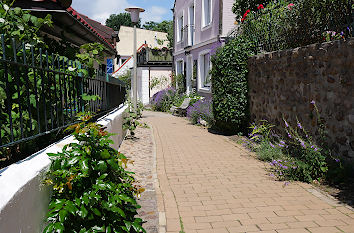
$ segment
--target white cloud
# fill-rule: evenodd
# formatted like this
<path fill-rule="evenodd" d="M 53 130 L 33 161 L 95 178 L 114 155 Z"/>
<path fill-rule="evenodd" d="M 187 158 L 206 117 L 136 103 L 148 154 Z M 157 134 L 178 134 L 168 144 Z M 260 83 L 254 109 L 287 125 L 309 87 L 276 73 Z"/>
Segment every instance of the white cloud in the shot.
<path fill-rule="evenodd" d="M 112 14 L 118 14 L 126 11 L 124 9 L 132 5 L 128 1 L 130 0 L 73 0 L 72 7 L 77 10 L 81 13 L 86 15 L 91 18 L 104 24 L 107 18 Z M 152 7 L 147 7 L 145 12 L 141 14 L 142 24 L 149 21 L 161 22 L 164 18 L 165 15 L 169 13 L 169 10 L 166 8 L 158 6 L 150 6 Z"/>
<path fill-rule="evenodd" d="M 163 20 L 163 16 L 168 13 L 168 9 L 161 7 L 157 6 L 153 6 L 149 8 L 145 11 L 145 12 L 141 14 L 142 21 L 143 25 L 144 23 L 149 21 L 160 22 Z"/>
<path fill-rule="evenodd" d="M 106 19 L 112 14 L 118 14 L 124 12 L 125 8 L 129 6 L 127 0 L 96 0 L 92 1 L 82 0 L 73 0 L 72 6 L 74 9 L 78 9 L 80 13 L 84 14 L 93 19 L 105 24 Z"/>

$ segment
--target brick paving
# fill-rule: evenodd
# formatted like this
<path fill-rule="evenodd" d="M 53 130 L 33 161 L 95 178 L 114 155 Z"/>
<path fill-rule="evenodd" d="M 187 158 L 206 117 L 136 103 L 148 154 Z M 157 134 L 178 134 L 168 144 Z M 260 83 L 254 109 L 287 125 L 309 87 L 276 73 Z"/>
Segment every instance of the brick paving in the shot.
<path fill-rule="evenodd" d="M 180 233 L 182 224 L 186 233 L 201 233 L 208 232 L 221 233 L 248 232 L 299 233 L 306 232 L 319 233 L 341 232 L 354 233 L 354 211 L 322 195 L 310 185 L 301 183 L 291 183 L 287 185 L 268 176 L 265 170 L 265 164 L 253 158 L 246 150 L 222 136 L 209 133 L 201 127 L 190 125 L 185 119 L 172 116 L 167 114 L 154 112 L 145 112 L 146 121 L 152 126 L 156 149 L 157 172 L 159 185 L 155 189 L 159 214 L 159 232 Z M 151 160 L 147 165 L 151 166 Z"/>

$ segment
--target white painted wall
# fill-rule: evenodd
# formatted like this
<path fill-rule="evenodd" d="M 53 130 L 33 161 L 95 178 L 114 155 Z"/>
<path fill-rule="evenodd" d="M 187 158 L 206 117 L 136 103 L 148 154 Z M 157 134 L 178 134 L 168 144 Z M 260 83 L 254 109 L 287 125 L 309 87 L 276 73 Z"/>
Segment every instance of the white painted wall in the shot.
<path fill-rule="evenodd" d="M 157 92 L 161 90 L 166 88 L 171 85 L 171 78 L 172 68 L 170 67 L 150 67 L 150 80 L 149 78 L 149 67 L 138 67 L 137 71 L 138 75 L 137 74 L 138 92 L 138 100 L 142 102 L 145 106 L 146 105 L 150 103 L 150 98 Z M 167 81 L 156 87 L 152 90 L 151 89 L 149 93 L 149 87 L 150 87 L 149 83 L 150 81 L 153 77 L 156 77 L 162 80 L 166 77 Z"/>
<path fill-rule="evenodd" d="M 50 194 L 49 193 L 49 188 L 41 185 L 44 176 L 50 165 L 50 161 L 46 153 L 56 153 L 62 150 L 63 146 L 74 141 L 74 137 L 68 137 L 63 140 L 37 153 L 26 159 L 0 170 L 0 233 L 38 233 L 43 229 L 45 216 L 47 212 Z M 98 123 L 107 127 L 108 132 L 117 134 L 111 138 L 115 143 L 113 147 L 117 150 L 123 140 L 125 134 L 122 130 L 123 118 L 127 106 L 120 106 L 122 107 L 112 112 L 98 121 Z"/>

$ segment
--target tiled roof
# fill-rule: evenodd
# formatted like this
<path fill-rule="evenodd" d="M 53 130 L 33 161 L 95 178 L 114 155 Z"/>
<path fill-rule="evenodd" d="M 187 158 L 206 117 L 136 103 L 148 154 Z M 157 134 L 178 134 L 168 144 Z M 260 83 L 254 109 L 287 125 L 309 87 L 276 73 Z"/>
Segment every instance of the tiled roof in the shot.
<path fill-rule="evenodd" d="M 116 32 L 111 28 L 102 24 L 101 23 L 94 20 L 83 14 L 80 14 L 81 17 L 85 20 L 93 27 L 97 30 L 98 33 L 108 40 L 112 39 L 112 34 L 113 34 Z"/>
<path fill-rule="evenodd" d="M 101 39 L 112 48 L 114 49 L 114 47 L 111 43 L 106 40 L 106 38 L 96 31 L 80 14 L 81 13 L 79 13 L 71 7 L 70 7 L 66 9 L 68 13 L 69 13 L 74 17 L 86 27 L 98 37 Z M 51 0 L 54 1 L 56 0 Z"/>

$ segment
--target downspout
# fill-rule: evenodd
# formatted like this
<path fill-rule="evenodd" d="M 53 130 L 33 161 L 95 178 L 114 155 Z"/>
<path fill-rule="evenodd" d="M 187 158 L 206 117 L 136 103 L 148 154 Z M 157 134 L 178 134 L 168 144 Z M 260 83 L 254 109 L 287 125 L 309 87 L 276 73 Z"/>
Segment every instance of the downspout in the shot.
<path fill-rule="evenodd" d="M 151 80 L 151 67 L 149 64 L 149 103 L 150 101 L 151 95 L 151 91 L 150 86 L 151 82 L 150 78 Z"/>
<path fill-rule="evenodd" d="M 175 69 L 175 56 L 174 58 L 175 50 L 175 40 L 176 42 L 175 34 L 176 36 L 175 29 L 176 29 L 175 26 L 175 13 L 174 8 L 170 10 L 173 12 L 173 43 L 172 47 L 173 46 L 172 66 L 171 81 L 171 85 L 173 81 L 173 76 L 175 72 L 174 73 Z"/>

